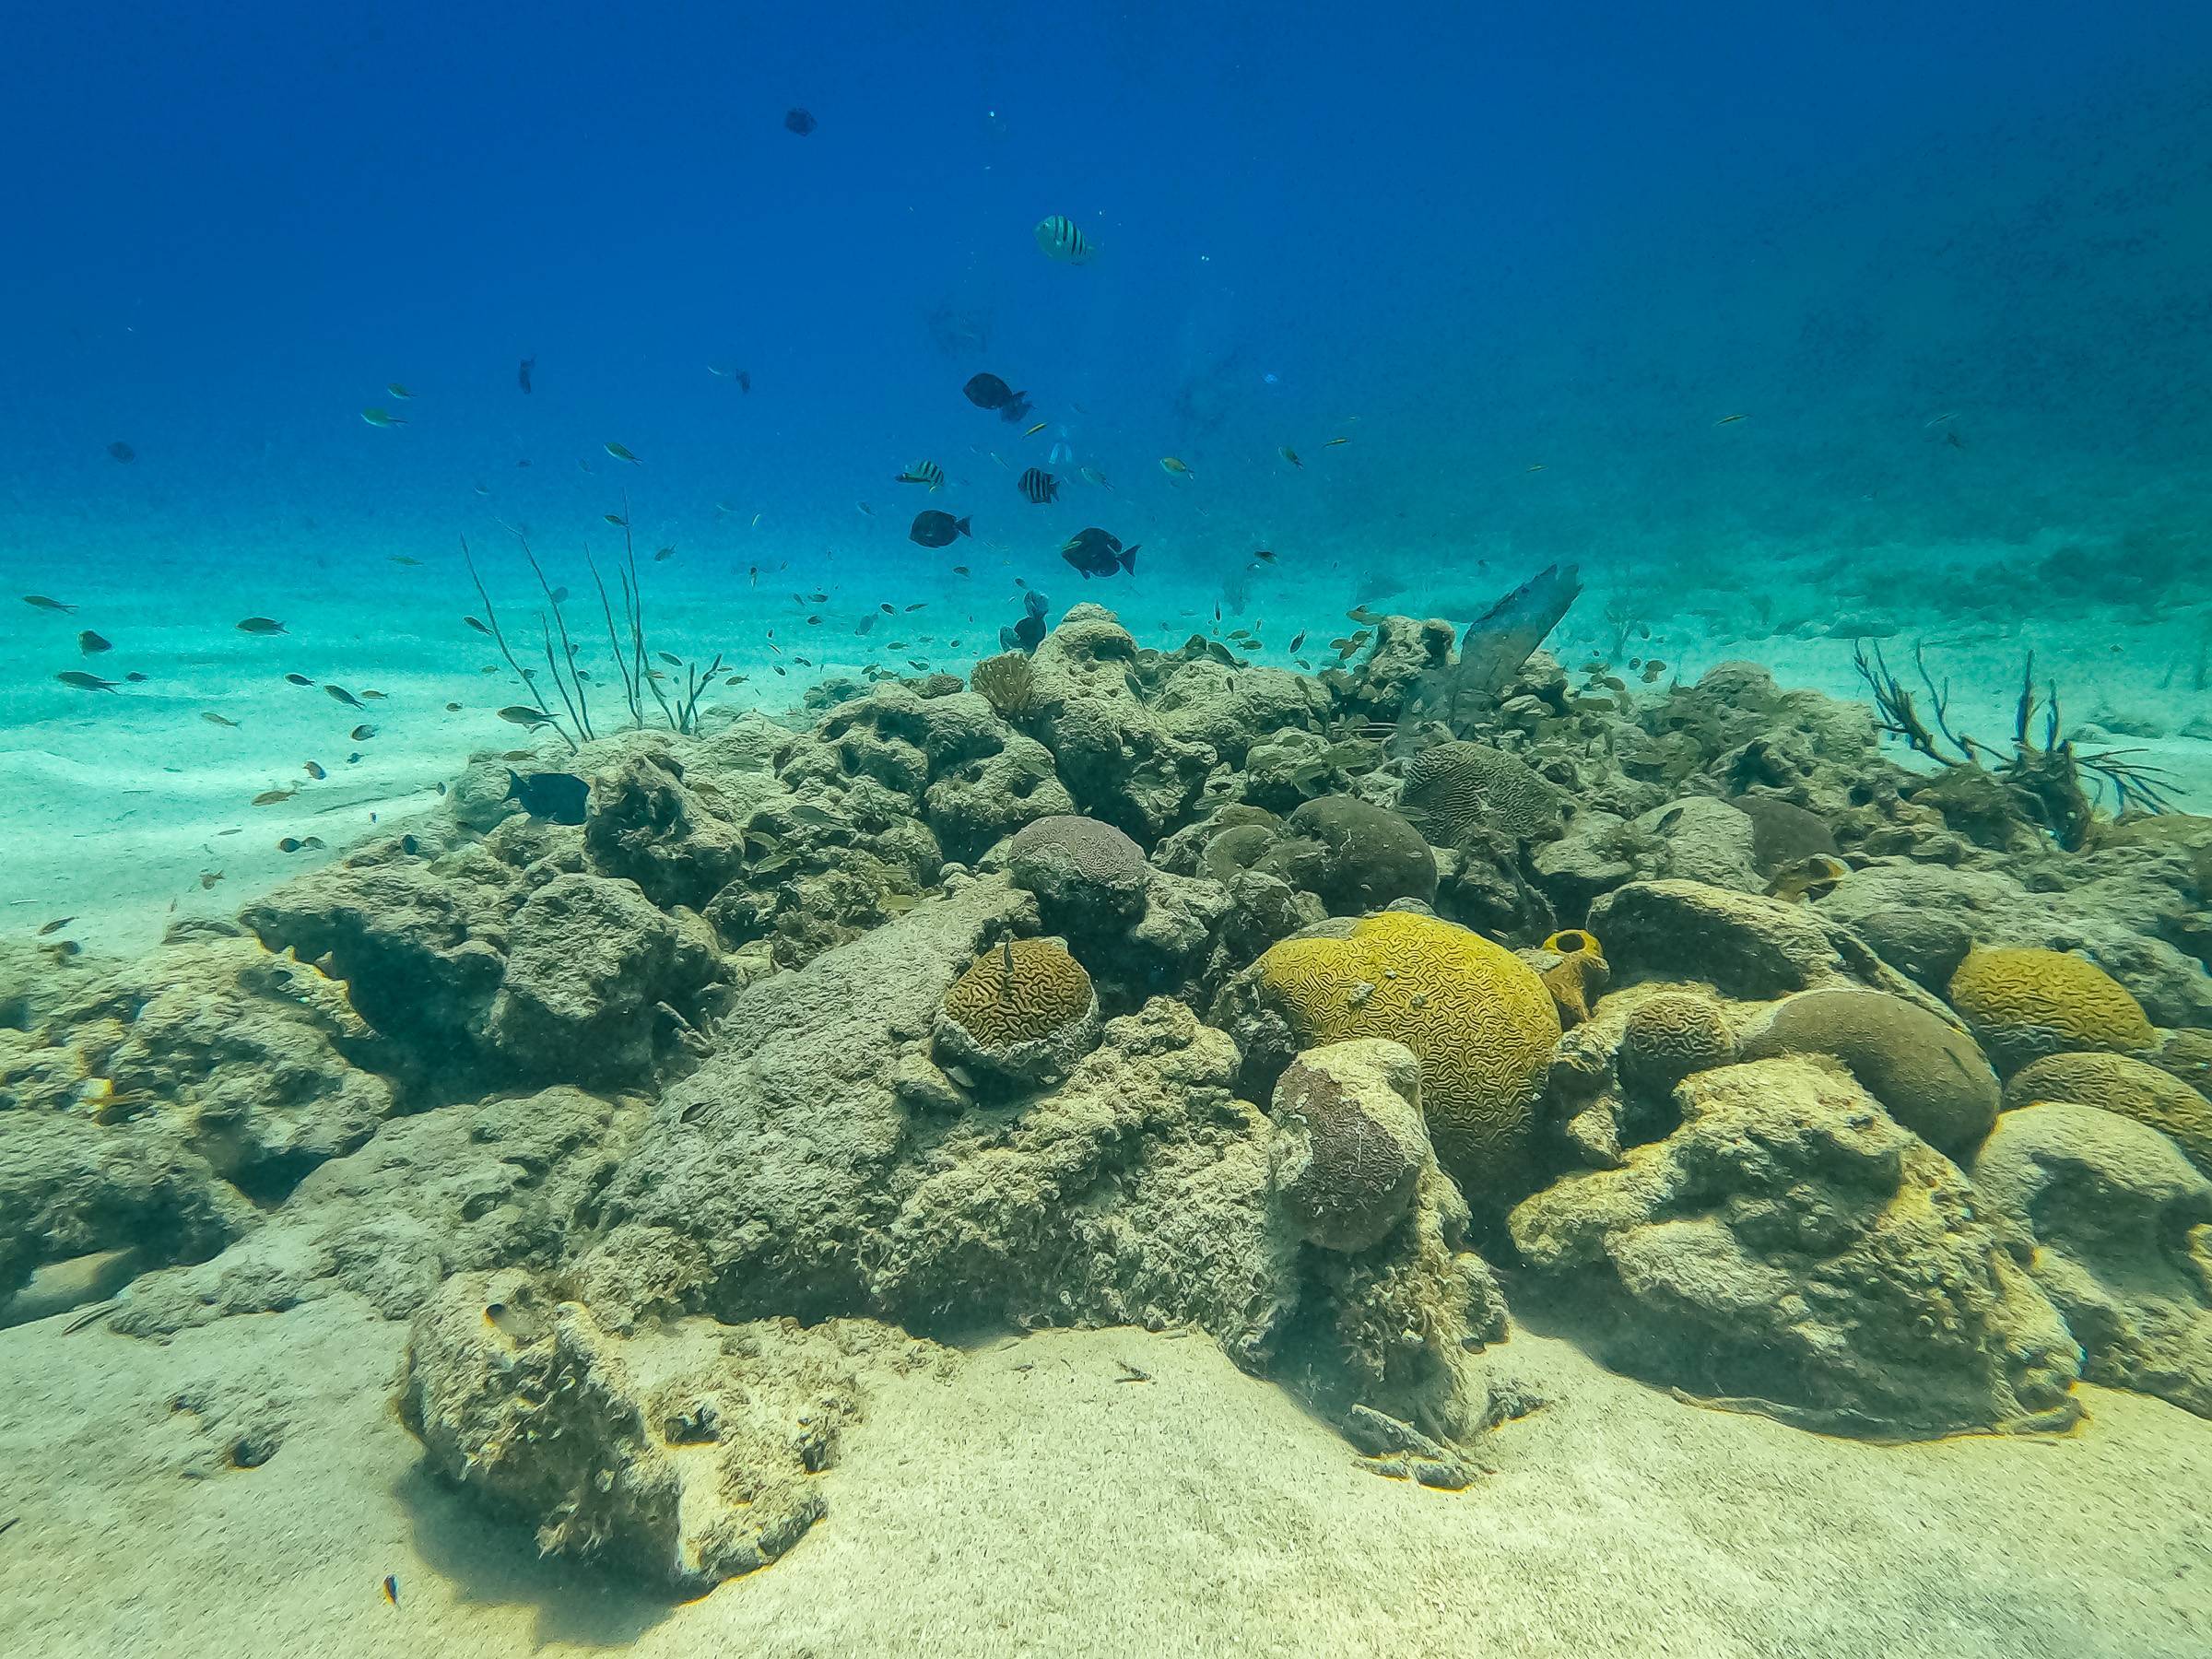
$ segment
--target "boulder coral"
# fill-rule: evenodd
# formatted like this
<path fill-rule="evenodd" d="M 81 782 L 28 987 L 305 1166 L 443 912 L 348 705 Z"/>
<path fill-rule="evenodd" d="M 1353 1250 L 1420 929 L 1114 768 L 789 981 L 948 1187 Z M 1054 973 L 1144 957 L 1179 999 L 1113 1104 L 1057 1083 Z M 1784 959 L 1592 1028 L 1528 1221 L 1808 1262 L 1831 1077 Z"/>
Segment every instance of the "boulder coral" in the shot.
<path fill-rule="evenodd" d="M 1420 1112 L 1420 1064 L 1408 1049 L 1385 1040 L 1359 1040 L 1311 1049 L 1292 1063 L 1277 1084 L 1271 1107 L 1270 1170 L 1277 1197 L 1309 1242 L 1331 1250 L 1358 1251 L 1378 1242 L 1403 1217 L 1413 1199 L 1418 1174 L 1433 1158 Z"/>
<path fill-rule="evenodd" d="M 1970 1035 L 1921 1007 L 1882 992 L 1851 987 L 1830 987 L 1794 994 L 1775 1005 L 1743 1034 L 1742 1050 L 1747 1060 L 1788 1053 L 1823 1053 L 1834 1057 L 1903 1125 L 1955 1158 L 1972 1150 L 1994 1122 L 2000 1100 L 1998 1079 Z"/>
<path fill-rule="evenodd" d="M 2064 1102 L 2097 1108 L 2140 1123 L 2169 1136 L 2198 1168 L 2212 1175 L 2212 1100 L 2159 1067 L 2126 1055 L 2106 1052 L 2081 1052 L 2050 1055 L 2030 1063 L 2006 1081 L 2003 1102 L 2008 1111 L 2041 1102 Z"/>
<path fill-rule="evenodd" d="M 1443 1166 L 1474 1191 L 1496 1199 L 1518 1181 L 1533 1127 L 1535 1101 L 1560 1027 L 1550 993 L 1535 972 L 1504 948 L 1453 924 L 1409 912 L 1389 912 L 1354 923 L 1335 935 L 1315 932 L 1273 945 L 1254 967 L 1261 997 L 1280 1010 L 1301 1046 L 1312 1047 L 1359 1038 L 1383 1038 L 1402 1043 L 1421 1062 L 1423 1115 Z"/>

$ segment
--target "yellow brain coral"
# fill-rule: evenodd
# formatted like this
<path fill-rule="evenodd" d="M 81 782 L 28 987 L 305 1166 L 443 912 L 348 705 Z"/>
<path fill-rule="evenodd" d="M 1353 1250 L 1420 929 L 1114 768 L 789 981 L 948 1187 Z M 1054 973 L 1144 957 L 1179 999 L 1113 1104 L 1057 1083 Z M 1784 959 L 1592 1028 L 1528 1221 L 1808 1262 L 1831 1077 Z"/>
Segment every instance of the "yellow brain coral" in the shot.
<path fill-rule="evenodd" d="M 943 1008 L 982 1048 L 999 1049 L 1019 1042 L 1048 1038 L 1084 1018 L 1093 1004 L 1093 985 L 1087 971 L 1062 945 L 1047 937 L 1008 940 L 979 958 L 946 993 Z"/>
<path fill-rule="evenodd" d="M 1560 1028 L 1551 994 L 1536 972 L 1509 951 L 1461 927 L 1425 915 L 1388 911 L 1355 923 L 1346 936 L 1293 938 L 1278 942 L 1262 956 L 1255 971 L 1263 992 L 1284 1012 L 1300 1041 L 1308 1047 L 1358 1038 L 1390 1038 L 1411 1051 L 1420 1062 L 1424 1116 L 1441 1162 L 1464 1182 L 1480 1188 L 1484 1176 L 1509 1178 L 1531 1137 L 1535 1102 Z"/>
<path fill-rule="evenodd" d="M 1950 980 L 1947 998 L 2002 1070 L 2008 1072 L 2042 1054 L 2083 1051 L 2131 1051 L 2147 1048 L 2155 1040 L 2154 1030 L 2138 1002 L 2103 970 L 2084 958 L 2044 948 L 1976 947 L 1965 958 Z"/>

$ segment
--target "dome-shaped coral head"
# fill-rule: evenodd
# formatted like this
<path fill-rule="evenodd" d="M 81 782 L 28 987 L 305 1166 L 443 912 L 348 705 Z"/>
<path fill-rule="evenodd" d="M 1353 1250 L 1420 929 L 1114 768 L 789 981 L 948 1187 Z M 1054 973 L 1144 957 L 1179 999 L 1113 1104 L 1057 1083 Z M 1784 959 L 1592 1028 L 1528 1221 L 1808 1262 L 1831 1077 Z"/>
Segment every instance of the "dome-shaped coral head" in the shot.
<path fill-rule="evenodd" d="M 1279 941 L 1260 958 L 1256 971 L 1263 994 L 1278 1008 L 1306 1048 L 1358 1038 L 1385 1038 L 1405 1045 L 1420 1062 L 1423 1113 L 1441 1160 L 1475 1199 L 1503 1203 L 1516 1197 L 1533 1131 L 1535 1101 L 1561 1027 L 1551 993 L 1535 971 L 1505 948 L 1455 924 L 1410 912 L 1386 912 L 1358 922 L 1340 936 L 1303 936 Z"/>
<path fill-rule="evenodd" d="M 2008 1075 L 2044 1054 L 2092 1051 L 2133 1053 L 2149 1048 L 2155 1041 L 2154 1030 L 2136 999 L 2100 966 L 2083 957 L 2039 947 L 1994 947 L 1976 945 L 1954 972 L 1947 989 L 1949 1002 L 1970 1027 L 2001 1073 Z"/>

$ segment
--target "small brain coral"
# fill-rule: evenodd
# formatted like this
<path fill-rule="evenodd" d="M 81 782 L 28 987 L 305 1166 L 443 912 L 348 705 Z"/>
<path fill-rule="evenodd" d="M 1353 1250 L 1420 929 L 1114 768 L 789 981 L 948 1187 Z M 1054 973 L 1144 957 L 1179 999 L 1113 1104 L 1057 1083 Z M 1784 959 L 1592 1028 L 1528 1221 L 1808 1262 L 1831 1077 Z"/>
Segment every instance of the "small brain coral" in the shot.
<path fill-rule="evenodd" d="M 1485 745 L 1451 740 L 1423 752 L 1408 762 L 1398 809 L 1437 846 L 1461 846 L 1481 827 L 1495 828 L 1518 840 L 1537 839 L 1555 830 L 1561 818 L 1561 800 L 1555 788 L 1515 757 Z"/>
<path fill-rule="evenodd" d="M 1660 992 L 1641 1003 L 1630 1013 L 1623 1033 L 1618 1061 L 1621 1082 L 1633 1092 L 1648 1097 L 1665 1097 L 1691 1074 L 1734 1063 L 1737 1048 L 1720 1005 L 1710 996 L 1689 992 Z"/>
<path fill-rule="evenodd" d="M 1503 1198 L 1524 1156 L 1533 1128 L 1535 1102 L 1560 1028 L 1550 993 L 1535 971 L 1501 947 L 1454 924 L 1410 912 L 1385 912 L 1356 923 L 1338 936 L 1297 936 L 1276 944 L 1261 957 L 1255 971 L 1262 994 L 1279 1007 L 1300 1043 L 1310 1047 L 1358 1038 L 1387 1038 L 1409 1049 L 1419 1061 L 1424 1118 L 1441 1160 L 1471 1192 Z"/>
<path fill-rule="evenodd" d="M 2155 1031 L 2136 998 L 2095 963 L 2065 952 L 2029 947 L 1976 947 L 1970 951 L 1949 980 L 1948 999 L 2003 1073 L 2008 1074 L 2043 1054 L 2086 1051 L 2137 1051 L 2152 1046 Z"/>
<path fill-rule="evenodd" d="M 1057 815 L 1036 819 L 1015 835 L 1008 847 L 1008 871 L 1015 884 L 1037 894 L 1055 925 L 1064 921 L 1086 927 L 1106 927 L 1134 920 L 1145 908 L 1149 866 L 1141 846 L 1121 830 L 1100 820 L 1078 815 Z"/>
<path fill-rule="evenodd" d="M 1098 1039 L 1099 1011 L 1091 979 L 1080 964 L 1056 939 L 1007 939 L 981 957 L 947 989 L 935 1030 L 939 1053 L 948 1063 L 980 1067 L 1010 1082 L 1039 1084 L 1058 1080 Z"/>

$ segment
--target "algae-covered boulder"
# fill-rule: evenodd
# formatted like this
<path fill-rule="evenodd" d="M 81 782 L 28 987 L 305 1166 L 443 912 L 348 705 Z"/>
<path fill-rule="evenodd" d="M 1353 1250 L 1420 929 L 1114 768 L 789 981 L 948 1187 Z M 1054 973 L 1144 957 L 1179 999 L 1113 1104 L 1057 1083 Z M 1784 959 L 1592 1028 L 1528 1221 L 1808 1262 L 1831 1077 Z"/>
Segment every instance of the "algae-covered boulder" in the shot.
<path fill-rule="evenodd" d="M 725 800 L 711 782 L 688 779 L 684 765 L 671 754 L 641 752 L 629 754 L 593 782 L 584 830 L 584 841 L 599 872 L 633 882 L 654 905 L 700 907 L 738 873 L 746 855 L 742 822 L 748 802 Z"/>
<path fill-rule="evenodd" d="M 1975 1191 L 1953 1163 L 1899 1124 L 1841 1069 L 1790 1056 L 1696 1073 L 1677 1088 L 1684 1121 L 1666 1139 L 1628 1151 L 1621 1167 L 1570 1176 L 1513 1208 L 1512 1237 L 1532 1267 L 1551 1277 L 1559 1306 L 1578 1306 L 1606 1362 L 1699 1395 L 1719 1395 L 1830 1431 L 1890 1435 L 2071 1422 L 2079 1357 L 2062 1318 L 1978 1211 Z"/>
<path fill-rule="evenodd" d="M 1134 638 L 1102 607 L 1086 604 L 1073 606 L 1040 646 L 1032 661 L 1040 712 L 1035 718 L 1035 733 L 1053 753 L 1058 775 L 1079 809 L 1149 841 L 1191 815 L 1218 757 L 1210 745 L 1175 734 L 1130 684 L 1138 652 Z"/>
<path fill-rule="evenodd" d="M 945 1066 L 963 1066 L 1009 1084 L 1034 1087 L 1059 1081 L 1098 1040 L 1099 1006 L 1089 975 L 1058 940 L 1008 938 L 982 955 L 948 988 L 934 1026 L 937 1056 Z"/>
<path fill-rule="evenodd" d="M 1282 838 L 1255 865 L 1320 897 L 1331 913 L 1355 915 L 1381 909 L 1402 898 L 1433 904 L 1437 890 L 1437 865 L 1432 851 L 1413 826 L 1396 814 L 1349 795 L 1324 795 L 1301 804 L 1288 816 Z"/>
<path fill-rule="evenodd" d="M 673 1594 L 691 1595 L 772 1561 L 794 1547 L 828 1508 L 819 1474 L 836 1461 L 840 1433 L 865 1411 L 866 1377 L 941 1368 L 949 1357 L 932 1345 L 865 1321 L 838 1321 L 809 1330 L 788 1319 L 726 1326 L 700 1318 L 620 1335 L 603 1327 L 582 1305 L 553 1300 L 524 1273 L 458 1275 L 414 1320 L 400 1407 L 436 1470 L 491 1508 L 533 1525 L 540 1552 L 604 1564 Z"/>
<path fill-rule="evenodd" d="M 2130 1051 L 2148 1048 L 2155 1041 L 2152 1028 L 2137 1000 L 2096 963 L 2070 953 L 2039 948 L 1976 947 L 1953 973 L 1947 995 L 2001 1070 L 2008 1074 L 2044 1054 L 2087 1051 Z"/>
<path fill-rule="evenodd" d="M 1830 983 L 1862 982 L 1898 992 L 1910 987 L 1854 935 L 1808 906 L 1684 880 L 1634 881 L 1607 893 L 1591 905 L 1588 928 L 1606 941 L 1607 958 L 1618 978 L 1703 979 L 1729 996 L 1764 999 Z"/>
<path fill-rule="evenodd" d="M 133 1251 L 142 1265 L 205 1260 L 257 1225 L 255 1208 L 182 1144 L 174 1132 L 154 1123 L 108 1126 L 74 1115 L 31 1112 L 0 1112 L 0 1302 L 19 1289 L 41 1266 L 117 1250 Z"/>
<path fill-rule="evenodd" d="M 1225 994 L 1223 1013 L 1246 1046 L 1246 1078 L 1269 1084 L 1294 1050 L 1365 1037 L 1401 1042 L 1421 1062 L 1424 1119 L 1443 1167 L 1486 1201 L 1504 1198 L 1519 1180 L 1533 1130 L 1535 1101 L 1560 1027 L 1550 994 L 1538 975 L 1509 951 L 1458 925 L 1409 912 L 1387 912 L 1360 921 L 1323 925 L 1273 946 Z"/>
<path fill-rule="evenodd" d="M 1278 1199 L 1309 1242 L 1333 1250 L 1359 1251 L 1378 1241 L 1403 1216 L 1412 1201 L 1418 1175 L 1432 1156 L 1420 1112 L 1420 1064 L 1408 1049 L 1388 1041 L 1360 1040 L 1310 1049 L 1290 1064 L 1277 1084 L 1269 1114 L 1276 1129 L 1269 1145 L 1270 1168 Z"/>
<path fill-rule="evenodd" d="M 2036 1281 L 2059 1309 L 2086 1354 L 2084 1375 L 2093 1381 L 2159 1395 L 2202 1416 L 2212 1417 L 2212 1183 L 2158 1130 L 2091 1107 L 2053 1102 L 2005 1112 L 1973 1163 L 1973 1182 L 1986 1213 L 2018 1238 Z"/>
<path fill-rule="evenodd" d="M 716 961 L 704 924 L 679 921 L 653 907 L 633 883 L 582 875 L 557 877 L 533 893 L 511 924 L 510 958 L 489 1012 L 489 1030 L 500 1050 L 524 1076 L 597 1082 L 641 1077 L 676 1030 L 687 1030 Z"/>
<path fill-rule="evenodd" d="M 1692 795 L 1654 807 L 1631 821 L 1633 830 L 1655 844 L 1657 853 L 1653 876 L 1698 881 L 1708 885 L 1745 892 L 1761 892 L 1767 883 L 1757 864 L 1757 827 L 1750 817 L 1735 806 L 1704 795 Z"/>
<path fill-rule="evenodd" d="M 109 1325 L 126 1335 L 159 1337 L 235 1315 L 276 1312 L 342 1292 L 359 1296 L 385 1319 L 406 1319 L 450 1273 L 508 1266 L 552 1266 L 566 1255 L 570 1231 L 606 1180 L 642 1111 L 559 1085 L 538 1092 L 426 1111 L 389 1120 L 364 1147 L 314 1169 L 262 1224 L 211 1258 L 142 1277 Z"/>
<path fill-rule="evenodd" d="M 1747 1060 L 1789 1053 L 1823 1053 L 1835 1057 L 1901 1124 L 1955 1158 L 1972 1150 L 1996 1119 L 2000 1088 L 1990 1065 L 1970 1036 L 1923 1008 L 1879 991 L 1837 986 L 1798 994 L 1777 1003 L 1742 1039 Z"/>
<path fill-rule="evenodd" d="M 2098 1108 L 2143 1124 L 2169 1136 L 2199 1169 L 2212 1175 L 2212 1101 L 2162 1068 L 2126 1055 L 2105 1052 L 2056 1053 L 2033 1061 L 2011 1077 L 2004 1087 L 2004 1105 L 2009 1110 L 2042 1102 L 2065 1102 Z"/>

